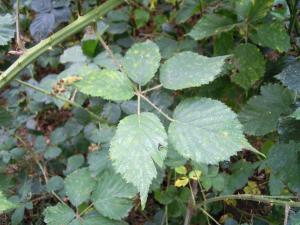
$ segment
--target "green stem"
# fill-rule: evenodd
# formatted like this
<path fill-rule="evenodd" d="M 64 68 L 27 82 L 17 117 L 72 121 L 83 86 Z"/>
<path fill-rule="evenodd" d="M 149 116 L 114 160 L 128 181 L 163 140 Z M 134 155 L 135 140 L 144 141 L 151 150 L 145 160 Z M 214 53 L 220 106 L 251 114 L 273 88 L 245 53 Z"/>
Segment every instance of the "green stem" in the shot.
<path fill-rule="evenodd" d="M 94 119 L 100 122 L 104 122 L 106 121 L 91 111 L 83 107 L 79 104 L 75 102 L 61 96 L 53 94 L 54 93 L 48 92 L 48 91 L 41 88 L 33 85 L 27 82 L 21 81 L 23 80 L 16 79 L 16 82 L 20 83 L 20 84 L 30 88 L 36 91 L 49 96 L 57 99 L 64 102 L 69 104 L 75 107 L 80 108 L 84 110 Z"/>
<path fill-rule="evenodd" d="M 296 1 L 287 1 L 288 6 L 291 14 L 289 30 L 290 35 L 293 31 L 295 27 L 296 29 L 296 31 L 299 32 L 297 29 L 298 28 L 297 25 L 297 15 L 298 9 L 297 11 L 297 6 L 299 2 L 299 0 L 294 0 Z"/>
<path fill-rule="evenodd" d="M 60 43 L 72 35 L 80 31 L 89 24 L 105 14 L 109 11 L 118 6 L 124 1 L 122 0 L 108 0 L 103 4 L 93 10 L 85 15 L 79 18 L 72 23 L 57 32 L 48 38 L 42 41 L 35 46 L 29 49 L 0 76 L 0 89 L 1 89 L 17 76 L 19 72 L 20 72 L 27 66 L 31 63 L 41 55 L 46 52 L 54 46 Z"/>
<path fill-rule="evenodd" d="M 235 195 L 227 195 L 210 198 L 205 201 L 204 201 L 198 205 L 198 207 L 202 207 L 203 205 L 215 202 L 222 201 L 230 199 L 243 200 L 259 202 L 277 205 L 286 207 L 285 206 L 287 205 L 291 207 L 300 207 L 300 202 L 296 202 L 291 200 L 280 200 L 276 199 L 271 196 L 249 195 L 251 194 L 239 194 Z"/>

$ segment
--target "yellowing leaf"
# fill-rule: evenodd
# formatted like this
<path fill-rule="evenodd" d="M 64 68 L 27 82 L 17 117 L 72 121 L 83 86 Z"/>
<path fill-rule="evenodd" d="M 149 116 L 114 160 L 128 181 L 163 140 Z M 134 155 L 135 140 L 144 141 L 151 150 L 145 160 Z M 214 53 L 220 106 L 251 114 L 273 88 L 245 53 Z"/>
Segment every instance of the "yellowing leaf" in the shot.
<path fill-rule="evenodd" d="M 186 175 L 187 174 L 187 170 L 185 166 L 182 166 L 175 168 L 176 173 L 183 175 Z"/>
<path fill-rule="evenodd" d="M 175 186 L 178 187 L 184 187 L 188 184 L 189 180 L 188 177 L 182 177 L 178 178 L 175 182 Z"/>
<path fill-rule="evenodd" d="M 224 203 L 230 206 L 236 207 L 237 203 L 238 202 L 234 199 L 227 199 L 223 202 L 226 202 Z"/>
<path fill-rule="evenodd" d="M 244 193 L 248 194 L 259 195 L 261 194 L 261 192 L 256 182 L 252 181 L 248 181 L 248 185 L 243 189 Z"/>
<path fill-rule="evenodd" d="M 202 174 L 203 173 L 199 170 L 194 170 L 189 173 L 189 178 L 195 180 L 200 180 L 200 178 Z"/>
<path fill-rule="evenodd" d="M 74 76 L 70 76 L 64 79 L 66 85 L 72 85 L 74 82 L 82 80 L 82 77 Z"/>

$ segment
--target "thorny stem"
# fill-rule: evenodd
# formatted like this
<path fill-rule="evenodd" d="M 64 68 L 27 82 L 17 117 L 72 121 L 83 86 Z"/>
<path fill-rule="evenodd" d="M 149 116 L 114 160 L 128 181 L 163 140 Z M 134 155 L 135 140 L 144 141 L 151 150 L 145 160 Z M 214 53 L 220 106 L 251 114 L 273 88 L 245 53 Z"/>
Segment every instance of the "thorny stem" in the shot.
<path fill-rule="evenodd" d="M 296 207 L 300 208 L 300 202 L 296 202 L 289 199 L 289 201 L 287 200 L 278 200 L 281 198 L 270 196 L 253 195 L 249 194 L 239 194 L 235 195 L 227 195 L 214 197 L 210 198 L 205 201 L 204 201 L 199 204 L 198 203 L 198 207 L 202 207 L 203 205 L 226 200 L 231 199 L 242 200 L 253 201 L 261 203 L 273 204 L 276 205 L 283 206 L 285 207 L 287 205 L 291 207 Z M 282 198 L 280 199 L 284 199 L 286 198 Z"/>
<path fill-rule="evenodd" d="M 158 107 L 145 96 L 141 93 L 137 92 L 136 95 L 141 97 L 143 99 L 154 108 L 167 119 L 172 122 L 176 121 L 165 113 Z"/>
<path fill-rule="evenodd" d="M 71 105 L 75 107 L 80 108 L 86 111 L 90 116 L 96 120 L 101 121 L 99 122 L 104 122 L 104 120 L 100 117 L 91 111 L 86 108 L 83 107 L 79 104 L 75 102 L 63 97 L 52 93 L 39 87 L 33 85 L 27 82 L 17 79 L 16 78 L 16 82 L 17 82 L 36 91 L 49 96 L 55 98 Z"/>
<path fill-rule="evenodd" d="M 54 46 L 60 43 L 69 37 L 76 33 L 80 31 L 85 27 L 98 18 L 102 16 L 109 11 L 123 3 L 123 0 L 109 0 L 104 3 L 98 7 L 97 7 L 85 15 L 80 17 L 76 20 L 67 26 L 55 33 L 47 39 L 41 41 L 40 43 L 29 49 L 3 73 L 0 77 L 0 89 L 6 85 L 12 80 L 25 68 L 34 61 L 41 55 L 46 52 Z"/>

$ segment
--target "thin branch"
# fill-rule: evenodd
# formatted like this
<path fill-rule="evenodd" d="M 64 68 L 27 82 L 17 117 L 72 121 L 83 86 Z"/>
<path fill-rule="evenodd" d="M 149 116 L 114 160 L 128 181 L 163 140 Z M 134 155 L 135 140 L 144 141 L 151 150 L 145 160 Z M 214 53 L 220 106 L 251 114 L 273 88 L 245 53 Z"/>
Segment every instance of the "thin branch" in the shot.
<path fill-rule="evenodd" d="M 204 214 L 209 218 L 215 223 L 218 225 L 221 225 L 214 217 L 209 214 L 206 210 L 201 207 L 199 208 L 201 212 L 202 210 L 203 215 Z"/>
<path fill-rule="evenodd" d="M 124 72 L 123 69 L 122 65 L 120 64 L 114 55 L 114 54 L 110 48 L 103 39 L 99 33 L 100 32 L 96 32 L 96 35 L 99 40 L 101 44 L 107 52 L 113 61 L 114 64 L 118 67 L 120 71 Z"/>
<path fill-rule="evenodd" d="M 18 49 L 23 50 L 24 48 L 24 46 L 21 40 L 20 35 L 20 11 L 19 13 L 20 1 L 18 0 L 16 0 L 16 41 L 18 48 Z"/>
<path fill-rule="evenodd" d="M 61 96 L 57 95 L 47 91 L 47 90 L 41 88 L 33 85 L 27 82 L 17 79 L 16 78 L 16 82 L 17 82 L 36 91 L 49 96 L 57 99 L 64 102 L 69 104 L 75 107 L 80 108 L 84 110 L 93 118 L 101 122 L 105 122 L 103 119 L 91 111 L 83 107 L 79 104 Z"/>
<path fill-rule="evenodd" d="M 172 122 L 176 121 L 165 113 L 158 107 L 145 96 L 144 95 L 140 93 L 136 93 L 137 97 L 139 94 L 142 99 L 143 99 L 154 108 L 167 119 Z"/>
<path fill-rule="evenodd" d="M 137 102 L 138 100 L 137 109 L 137 113 L 138 117 L 140 117 L 141 109 L 141 96 L 139 95 L 137 95 L 137 100 L 138 98 Z M 138 89 L 139 87 L 139 94 L 141 91 L 141 85 L 139 85 Z"/>
<path fill-rule="evenodd" d="M 204 190 L 200 181 L 199 182 L 200 179 L 199 178 L 197 179 L 201 194 L 204 201 L 204 203 L 207 199 L 205 195 L 205 194 Z M 208 216 L 206 216 L 207 220 L 207 223 L 210 225 L 210 221 Z M 204 208 L 204 210 L 208 211 L 207 210 L 207 206 L 205 203 Z"/>
<path fill-rule="evenodd" d="M 140 93 L 145 94 L 154 90 L 162 88 L 164 86 L 161 84 L 158 85 L 153 87 L 145 90 Z"/>
<path fill-rule="evenodd" d="M 290 206 L 286 205 L 285 208 L 285 212 L 284 225 L 287 225 L 288 224 L 288 220 L 290 208 Z"/>
<path fill-rule="evenodd" d="M 239 194 L 235 195 L 229 195 L 219 196 L 207 199 L 208 200 L 201 202 L 203 203 L 198 204 L 198 207 L 202 207 L 203 205 L 226 200 L 231 199 L 242 200 L 253 201 L 261 203 L 273 204 L 276 205 L 283 206 L 285 207 L 287 205 L 291 207 L 296 207 L 300 208 L 300 202 L 296 202 L 289 199 L 287 200 L 279 200 L 279 198 L 278 197 L 272 198 L 272 196 L 262 196 L 258 195 L 242 194 Z"/>
<path fill-rule="evenodd" d="M 191 185 L 189 181 L 189 183 L 191 192 L 191 196 L 189 200 L 184 221 L 184 225 L 190 225 L 190 224 L 192 217 L 193 214 L 196 207 L 195 195 L 196 196 L 198 192 L 198 186 L 197 182 L 193 180 Z"/>

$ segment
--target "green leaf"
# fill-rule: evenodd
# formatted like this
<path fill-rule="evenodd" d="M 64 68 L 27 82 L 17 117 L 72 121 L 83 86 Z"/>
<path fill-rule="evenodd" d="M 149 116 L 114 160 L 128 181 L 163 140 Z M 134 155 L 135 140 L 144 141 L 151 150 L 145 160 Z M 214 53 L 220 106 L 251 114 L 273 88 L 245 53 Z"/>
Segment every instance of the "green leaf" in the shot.
<path fill-rule="evenodd" d="M 276 50 L 280 52 L 286 52 L 291 48 L 290 39 L 290 38 L 282 24 L 278 23 L 274 23 L 270 24 L 264 24 L 257 27 L 256 32 L 251 35 L 250 36 L 251 40 L 259 45 L 263 46 L 264 47 L 268 47 L 272 49 Z"/>
<path fill-rule="evenodd" d="M 200 8 L 201 4 L 201 3 L 196 0 L 186 0 L 181 2 L 180 7 L 176 15 L 175 19 L 177 24 L 183 23 L 187 21 L 196 11 L 197 13 L 197 9 Z"/>
<path fill-rule="evenodd" d="M 295 192 L 300 193 L 300 175 L 298 171 L 300 170 L 300 164 L 299 155 L 300 143 L 290 142 L 287 144 L 278 144 L 273 146 L 270 151 L 268 157 L 267 164 L 271 169 L 274 176 L 288 186 L 291 191 Z"/>
<path fill-rule="evenodd" d="M 261 87 L 261 95 L 252 97 L 243 108 L 239 114 L 239 119 L 244 126 L 244 130 L 247 134 L 252 135 L 261 136 L 271 132 L 275 130 L 277 126 L 279 117 L 283 114 L 289 112 L 289 107 L 294 101 L 294 95 L 287 89 L 277 84 L 269 84 Z"/>
<path fill-rule="evenodd" d="M 222 193 L 223 195 L 227 195 L 234 194 L 235 191 L 242 188 L 247 184 L 248 180 L 248 178 L 252 176 L 254 172 L 254 171 L 258 166 L 259 165 L 254 163 L 254 164 L 241 160 L 235 163 L 234 163 L 230 170 L 232 174 L 224 174 L 224 181 L 225 181 L 224 185 L 224 189 Z"/>
<path fill-rule="evenodd" d="M 10 210 L 18 207 L 17 206 L 17 205 L 11 202 L 6 198 L 2 192 L 1 190 L 0 192 L 0 213 L 2 213 L 8 210 Z"/>
<path fill-rule="evenodd" d="M 96 215 L 98 216 L 93 216 L 85 217 L 84 216 L 83 221 L 79 221 L 79 225 L 128 225 L 127 223 L 123 221 L 119 221 L 111 220 L 102 216 L 100 216 Z"/>
<path fill-rule="evenodd" d="M 201 40 L 218 34 L 232 30 L 236 25 L 236 21 L 232 20 L 231 18 L 216 14 L 207 14 L 209 15 L 204 15 L 197 23 L 193 28 L 188 34 L 190 36 L 194 39 L 197 40 Z"/>
<path fill-rule="evenodd" d="M 65 175 L 69 174 L 73 172 L 79 168 L 83 165 L 85 160 L 83 155 L 79 154 L 78 155 L 74 155 L 70 156 L 67 160 L 67 166 L 66 170 L 63 171 Z"/>
<path fill-rule="evenodd" d="M 300 120 L 300 108 L 297 108 L 291 115 L 291 117 L 296 118 L 294 119 Z"/>
<path fill-rule="evenodd" d="M 13 118 L 11 114 L 7 110 L 2 107 L 0 107 L 0 127 L 3 126 L 8 126 L 11 122 L 11 121 Z"/>
<path fill-rule="evenodd" d="M 10 40 L 14 37 L 15 31 L 15 25 L 14 27 L 15 21 L 12 15 L 8 14 L 5 15 L 0 15 L 0 46 L 7 45 Z"/>
<path fill-rule="evenodd" d="M 129 212 L 133 206 L 133 198 L 137 193 L 136 189 L 131 184 L 127 183 L 118 175 L 114 173 L 110 172 L 106 172 L 98 178 L 98 183 L 97 187 L 93 193 L 92 198 L 94 205 L 98 212 L 107 217 L 112 219 L 119 220 L 127 216 Z"/>
<path fill-rule="evenodd" d="M 174 90 L 182 89 L 192 87 L 197 87 L 209 83 L 218 77 L 222 70 L 225 60 L 229 56 L 225 56 L 213 57 L 209 58 L 192 52 L 187 51 L 177 54 L 165 62 L 161 69 L 160 74 L 160 80 L 163 86 L 166 88 Z"/>
<path fill-rule="evenodd" d="M 69 48 L 63 51 L 65 52 L 60 56 L 60 62 L 63 63 L 75 63 L 86 62 L 87 60 L 87 58 L 83 53 L 81 46 L 77 45 L 74 46 Z"/>
<path fill-rule="evenodd" d="M 240 44 L 234 51 L 234 63 L 237 70 L 237 72 L 233 75 L 232 80 L 237 84 L 246 90 L 247 90 L 252 87 L 255 83 L 257 81 L 264 76 L 265 70 L 265 61 L 263 56 L 260 52 L 260 51 L 255 45 L 249 44 Z"/>
<path fill-rule="evenodd" d="M 289 223 L 287 224 L 294 225 L 300 225 L 300 211 L 299 211 L 296 213 L 292 211 L 289 219 Z"/>
<path fill-rule="evenodd" d="M 110 155 L 113 162 L 113 165 L 117 172 L 122 174 L 126 181 L 135 185 L 140 193 L 142 205 L 144 209 L 149 189 L 152 181 L 157 175 L 156 164 L 161 167 L 163 166 L 163 162 L 166 156 L 166 151 L 160 150 L 160 146 L 164 147 L 167 146 L 167 135 L 163 126 L 156 115 L 152 113 L 141 113 L 140 116 L 136 115 L 131 115 L 126 117 L 122 120 L 120 122 L 117 129 L 116 134 L 111 143 L 110 151 Z"/>
<path fill-rule="evenodd" d="M 298 92 L 296 93 L 300 93 L 300 75 L 299 77 L 300 69 L 300 65 L 299 61 L 288 66 L 282 70 L 282 72 L 275 76 L 278 79 L 286 86 L 290 89 L 296 91 Z"/>
<path fill-rule="evenodd" d="M 246 21 L 251 23 L 256 22 L 263 19 L 272 8 L 272 7 L 274 0 L 238 0 L 234 3 L 236 4 L 235 9 L 237 15 L 239 20 Z"/>
<path fill-rule="evenodd" d="M 136 9 L 134 12 L 135 23 L 136 23 L 137 28 L 140 28 L 146 25 L 150 18 L 150 14 L 146 10 L 140 9 Z"/>
<path fill-rule="evenodd" d="M 186 158 L 194 160 L 195 162 L 209 164 L 216 164 L 224 160 L 228 160 L 230 156 L 235 155 L 236 153 L 244 148 L 253 149 L 247 141 L 243 134 L 241 125 L 233 111 L 225 105 L 219 101 L 206 98 L 199 99 L 187 99 L 180 103 L 176 108 L 173 116 L 175 121 L 170 124 L 168 133 L 170 142 L 178 152 L 180 154 Z"/>
<path fill-rule="evenodd" d="M 158 69 L 160 64 L 161 56 L 159 51 L 159 47 L 153 42 L 148 40 L 146 42 L 134 44 L 127 52 L 124 58 L 123 65 L 125 70 L 127 74 L 132 80 L 141 85 L 144 85 L 150 81 L 155 75 Z"/>
<path fill-rule="evenodd" d="M 93 96 L 97 96 L 109 100 L 117 101 L 128 100 L 134 96 L 134 92 L 132 83 L 130 81 L 126 76 L 126 75 L 118 71 L 103 69 L 105 70 L 94 71 L 87 74 L 87 75 L 82 77 L 83 79 L 73 84 L 83 93 Z"/>
<path fill-rule="evenodd" d="M 94 179 L 91 176 L 91 174 L 88 168 L 83 168 L 75 171 L 66 177 L 65 182 L 65 187 L 66 193 L 69 198 L 70 202 L 75 206 L 77 207 L 78 206 L 82 203 L 90 199 L 90 194 L 94 189 L 96 183 Z"/>
<path fill-rule="evenodd" d="M 226 55 L 232 53 L 232 52 L 234 48 L 234 43 L 233 32 L 228 32 L 226 33 L 222 33 L 218 35 L 215 37 L 213 46 L 214 48 L 213 53 L 214 51 L 214 56 Z"/>
<path fill-rule="evenodd" d="M 46 208 L 43 213 L 44 217 L 44 222 L 49 225 L 56 225 L 60 224 L 69 225 L 76 215 L 73 210 L 66 205 L 60 203 L 55 206 L 51 206 Z"/>

